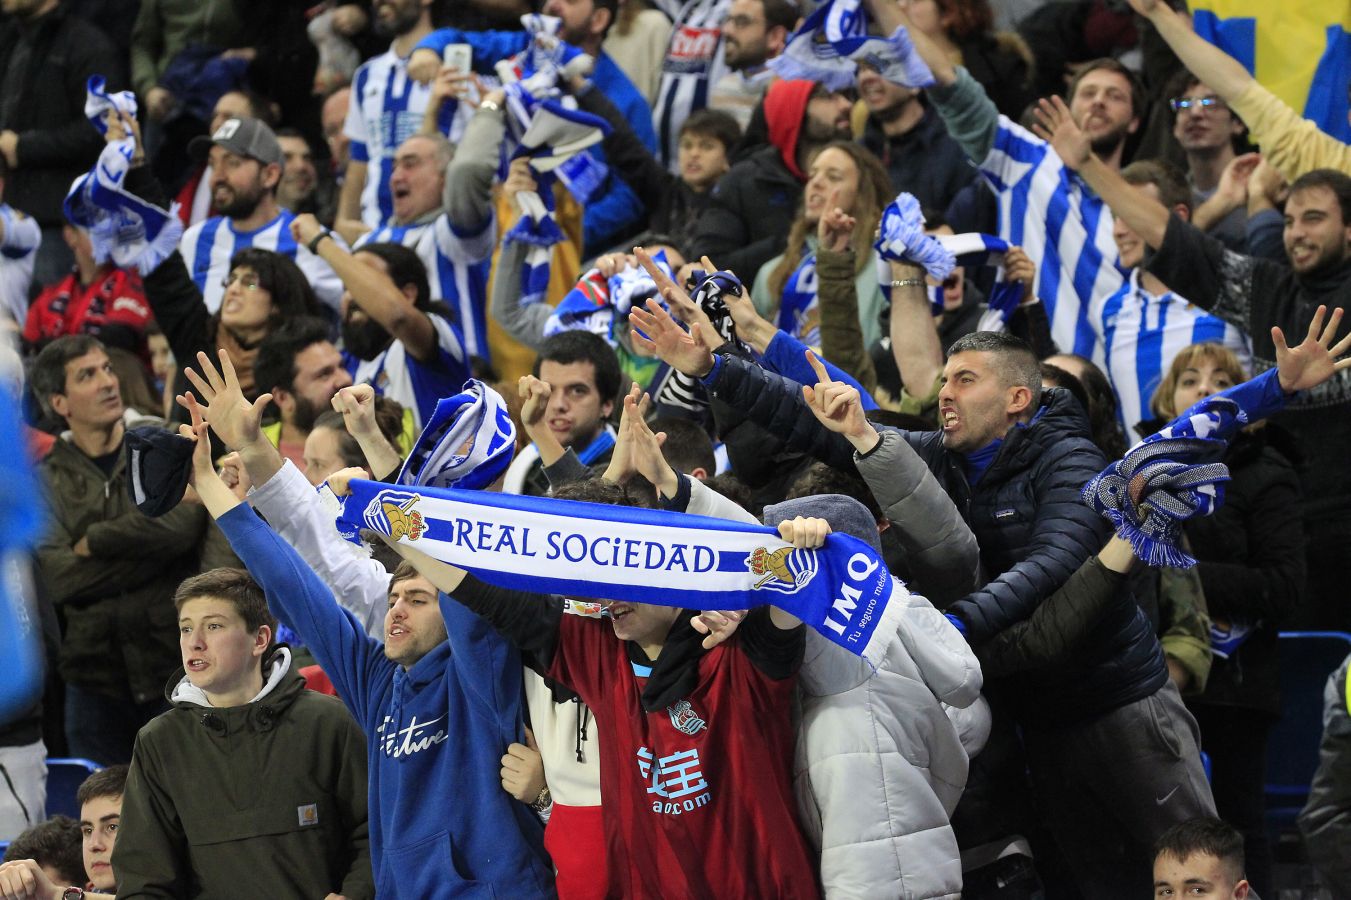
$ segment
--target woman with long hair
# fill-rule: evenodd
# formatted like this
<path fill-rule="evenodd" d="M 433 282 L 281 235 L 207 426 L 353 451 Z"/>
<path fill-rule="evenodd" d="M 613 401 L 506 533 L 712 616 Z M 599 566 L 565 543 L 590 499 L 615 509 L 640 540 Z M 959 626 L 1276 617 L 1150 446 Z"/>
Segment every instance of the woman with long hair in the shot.
<path fill-rule="evenodd" d="M 756 275 L 751 295 L 757 310 L 780 328 L 812 347 L 820 347 L 820 304 L 837 291 L 856 291 L 865 347 L 882 337 L 879 314 L 886 301 L 879 286 L 879 261 L 871 245 L 882 213 L 894 194 L 887 171 L 873 154 L 853 142 L 837 141 L 825 145 L 810 158 L 802 204 L 790 229 L 784 253 L 764 264 Z"/>
<path fill-rule="evenodd" d="M 1277 640 L 1280 623 L 1294 611 L 1303 591 L 1305 575 L 1305 540 L 1299 512 L 1301 496 L 1296 472 L 1279 427 L 1267 423 L 1245 429 L 1235 438 L 1223 460 L 1231 470 L 1223 504 L 1213 516 L 1192 518 L 1184 528 L 1197 564 L 1211 620 L 1213 660 L 1205 691 L 1186 700 L 1201 730 L 1202 748 L 1211 758 L 1213 792 L 1218 815 L 1244 833 L 1247 876 L 1261 897 L 1271 894 L 1272 855 L 1264 830 L 1264 779 L 1267 737 L 1280 711 Z M 1235 353 L 1218 343 L 1191 344 L 1176 356 L 1150 404 L 1159 421 L 1141 423 L 1138 430 L 1147 435 L 1201 399 L 1247 380 Z"/>

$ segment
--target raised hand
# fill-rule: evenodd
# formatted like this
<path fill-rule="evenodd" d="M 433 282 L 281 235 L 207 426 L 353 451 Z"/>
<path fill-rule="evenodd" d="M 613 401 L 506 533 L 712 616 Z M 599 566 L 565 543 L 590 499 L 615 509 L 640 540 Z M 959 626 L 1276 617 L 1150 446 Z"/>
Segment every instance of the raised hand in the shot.
<path fill-rule="evenodd" d="M 380 434 L 375 415 L 375 391 L 373 385 L 362 383 L 345 387 L 336 392 L 331 400 L 331 407 L 343 415 L 344 424 L 349 433 L 358 440 Z"/>
<path fill-rule="evenodd" d="M 856 223 L 855 218 L 847 214 L 838 205 L 838 190 L 832 192 L 826 211 L 821 215 L 818 224 L 818 238 L 820 247 L 831 252 L 839 253 L 849 249 Z"/>
<path fill-rule="evenodd" d="M 235 497 L 242 502 L 247 498 L 248 491 L 253 485 L 244 462 L 239 453 L 233 451 L 219 460 L 220 467 L 218 472 L 226 486 L 230 488 Z"/>
<path fill-rule="evenodd" d="M 1328 380 L 1337 372 L 1351 367 L 1351 359 L 1336 359 L 1351 350 L 1351 333 L 1346 336 L 1333 347 L 1332 343 L 1345 312 L 1340 306 L 1334 309 L 1324 329 L 1323 324 L 1327 311 L 1327 306 L 1319 306 L 1314 315 L 1304 341 L 1294 348 L 1288 347 L 1282 330 L 1278 327 L 1271 328 L 1272 339 L 1275 346 L 1279 381 L 1284 391 L 1290 393 L 1314 387 Z"/>
<path fill-rule="evenodd" d="M 1004 259 L 1005 279 L 1010 282 L 1018 282 L 1023 286 L 1023 300 L 1035 299 L 1033 288 L 1036 272 L 1035 264 L 1022 248 L 1016 246 L 1010 248 Z"/>
<path fill-rule="evenodd" d="M 1247 194 L 1250 199 L 1255 195 L 1261 195 L 1272 207 L 1277 207 L 1284 203 L 1289 193 L 1289 185 L 1283 175 L 1263 158 L 1260 159 L 1248 178 Z"/>
<path fill-rule="evenodd" d="M 527 158 L 522 157 L 514 160 L 510 163 L 507 176 L 503 183 L 502 191 L 508 199 L 509 205 L 517 217 L 521 216 L 521 208 L 516 196 L 520 193 L 537 193 L 538 185 Z"/>
<path fill-rule="evenodd" d="M 1259 153 L 1247 153 L 1235 157 L 1227 164 L 1221 174 L 1216 193 L 1225 199 L 1227 203 L 1235 207 L 1246 203 L 1249 195 L 1250 176 L 1263 160 Z"/>
<path fill-rule="evenodd" d="M 544 421 L 552 390 L 551 386 L 532 375 L 524 375 L 518 381 L 519 396 L 523 401 L 521 416 L 524 429 L 539 453 L 541 463 L 545 466 L 550 466 L 563 457 L 567 451 Z"/>
<path fill-rule="evenodd" d="M 1034 112 L 1037 122 L 1032 126 L 1035 133 L 1049 143 L 1067 167 L 1076 170 L 1089 160 L 1091 153 L 1091 141 L 1074 121 L 1066 104 L 1059 96 L 1040 99 Z"/>
<path fill-rule="evenodd" d="M 803 386 L 804 399 L 815 416 L 824 427 L 845 437 L 861 452 L 866 452 L 876 445 L 879 436 L 865 415 L 857 388 L 846 383 L 832 380 L 823 365 L 811 350 L 806 350 L 806 357 L 818 379 L 816 386 Z"/>
<path fill-rule="evenodd" d="M 415 49 L 409 59 L 407 70 L 409 78 L 422 84 L 426 84 L 432 81 L 440 70 L 442 62 L 441 57 L 433 50 L 427 48 Z"/>
<path fill-rule="evenodd" d="M 707 315 L 699 305 L 693 301 L 687 292 L 656 265 L 646 248 L 634 247 L 634 256 L 637 262 L 653 279 L 659 294 L 666 302 L 674 317 L 691 328 L 697 324 L 709 336 L 715 335 L 716 331 Z M 706 272 L 716 271 L 707 267 Z"/>
<path fill-rule="evenodd" d="M 308 247 L 310 241 L 326 229 L 313 214 L 303 213 L 294 218 L 290 225 L 290 232 L 297 244 Z"/>
<path fill-rule="evenodd" d="M 350 495 L 350 481 L 355 478 L 367 479 L 367 472 L 359 467 L 347 467 L 329 475 L 326 481 L 333 494 L 339 497 Z"/>
<path fill-rule="evenodd" d="M 673 497 L 679 487 L 679 475 L 665 459 L 661 449 L 666 439 L 666 432 L 653 433 L 646 421 L 646 412 L 651 402 L 647 394 L 643 394 L 641 400 L 635 399 L 635 392 L 631 392 L 625 399 L 623 416 L 630 430 L 629 436 L 630 458 L 634 470 L 654 485 L 662 496 Z"/>
<path fill-rule="evenodd" d="M 778 529 L 781 538 L 799 549 L 817 549 L 824 545 L 826 536 L 832 531 L 827 521 L 820 518 L 798 516 L 793 519 L 780 522 Z"/>
<path fill-rule="evenodd" d="M 692 617 L 690 621 L 691 628 L 706 636 L 702 642 L 702 647 L 706 650 L 710 650 L 730 638 L 746 615 L 746 611 L 705 611 L 699 615 Z"/>
<path fill-rule="evenodd" d="M 706 341 L 701 324 L 692 324 L 689 333 L 685 332 L 666 310 L 653 299 L 648 299 L 645 310 L 635 306 L 630 313 L 630 323 L 634 330 L 630 337 L 635 346 L 657 356 L 677 370 L 688 376 L 699 378 L 707 374 L 714 365 L 712 348 Z"/>
<path fill-rule="evenodd" d="M 217 370 L 205 352 L 197 353 L 201 376 L 189 366 L 183 372 L 201 396 L 203 417 L 230 449 L 239 449 L 263 439 L 261 433 L 261 421 L 263 412 L 272 398 L 271 393 L 264 393 L 251 403 L 244 397 L 235 368 L 227 351 L 220 349 L 219 356 L 221 369 Z M 186 404 L 180 395 L 178 402 L 186 408 Z"/>

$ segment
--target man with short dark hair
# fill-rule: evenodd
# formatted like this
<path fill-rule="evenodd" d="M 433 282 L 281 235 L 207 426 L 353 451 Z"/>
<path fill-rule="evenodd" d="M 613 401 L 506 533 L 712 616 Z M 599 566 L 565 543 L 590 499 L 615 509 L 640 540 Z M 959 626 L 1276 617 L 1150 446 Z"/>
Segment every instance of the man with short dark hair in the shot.
<path fill-rule="evenodd" d="M 1231 191 L 1232 197 L 1219 194 L 1224 172 L 1237 158 L 1235 146 L 1246 132 L 1244 124 L 1215 91 L 1190 72 L 1182 70 L 1166 85 L 1165 94 L 1171 110 L 1173 122 L 1172 135 L 1186 156 L 1187 182 L 1193 194 L 1192 201 L 1197 226 L 1223 242 L 1228 248 L 1242 252 L 1247 245 L 1247 190 Z M 1259 160 L 1252 158 L 1239 162 L 1237 171 L 1249 176 Z"/>
<path fill-rule="evenodd" d="M 117 882 L 111 859 L 120 826 L 121 809 L 129 767 L 125 763 L 102 769 L 90 775 L 77 789 L 76 800 L 80 807 L 80 830 L 82 834 L 83 867 L 89 884 L 95 890 L 116 894 Z"/>
<path fill-rule="evenodd" d="M 535 362 L 534 377 L 543 389 L 542 397 L 527 402 L 532 412 L 526 424 L 528 430 L 542 423 L 562 450 L 572 450 L 584 466 L 604 466 L 610 459 L 615 443 L 615 430 L 607 423 L 619 393 L 621 374 L 615 351 L 599 336 L 586 331 L 563 331 L 545 340 Z M 556 462 L 556 458 L 542 459 L 540 448 L 533 443 L 518 454 L 507 471 L 504 487 L 505 492 L 532 495 L 548 494 L 550 482 L 544 468 Z"/>
<path fill-rule="evenodd" d="M 129 761 L 136 729 L 164 709 L 159 691 L 175 660 L 168 602 L 177 583 L 197 570 L 197 553 L 206 522 L 199 505 L 186 502 L 160 518 L 148 518 L 133 505 L 128 485 L 130 475 L 122 443 L 128 426 L 164 424 L 159 420 L 140 416 L 122 405 L 117 377 L 102 343 L 87 335 L 59 337 L 38 354 L 30 376 L 32 389 L 46 410 L 63 420 L 67 428 L 41 465 L 49 502 L 49 529 L 38 550 L 38 572 L 52 601 L 66 613 L 66 628 L 58 666 L 66 687 L 66 732 L 71 754 L 106 764 Z"/>
<path fill-rule="evenodd" d="M 305 135 L 297 129 L 286 127 L 277 130 L 277 138 L 283 154 L 283 170 L 277 193 L 278 204 L 296 214 L 313 214 L 326 226 L 332 226 L 336 210 L 336 191 L 332 178 L 320 172 L 315 163 L 314 151 Z"/>
<path fill-rule="evenodd" d="M 1160 898 L 1187 897 L 1203 897 L 1227 900 L 1245 900 L 1250 894 L 1250 887 L 1244 876 L 1245 863 L 1243 836 L 1235 829 L 1217 818 L 1196 818 L 1175 825 L 1162 835 L 1156 843 L 1153 867 L 1154 896 Z"/>
<path fill-rule="evenodd" d="M 86 883 L 80 851 L 80 825 L 67 816 L 59 815 L 29 827 L 12 841 L 4 851 L 3 862 L 8 863 L 18 860 L 31 860 L 54 885 L 82 885 Z"/>
<path fill-rule="evenodd" d="M 337 894 L 351 899 L 374 897 L 368 836 L 365 746 L 362 730 L 336 699 L 307 690 L 287 646 L 274 643 L 276 625 L 261 588 L 244 569 L 219 568 L 185 580 L 174 594 L 182 667 L 167 683 L 164 694 L 173 707 L 140 730 L 125 790 L 120 834 L 113 855 L 119 893 L 128 897 L 201 895 L 309 898 Z"/>
<path fill-rule="evenodd" d="M 187 228 L 178 248 L 209 311 L 216 312 L 224 296 L 224 279 L 229 273 L 229 263 L 237 250 L 250 246 L 270 250 L 291 257 L 304 274 L 320 300 L 336 311 L 342 290 L 340 280 L 325 261 L 292 240 L 289 227 L 295 215 L 278 202 L 277 194 L 284 170 L 284 154 L 275 132 L 263 121 L 252 118 L 228 118 L 208 137 L 196 137 L 188 148 L 195 158 L 209 162 L 211 174 L 212 206 L 220 213 Z"/>
<path fill-rule="evenodd" d="M 667 434 L 661 448 L 663 457 L 672 468 L 679 473 L 703 481 L 717 473 L 717 461 L 712 441 L 703 427 L 687 419 L 668 417 L 655 419 L 651 424 L 651 431 Z"/>
<path fill-rule="evenodd" d="M 732 0 L 721 26 L 722 34 L 723 62 L 729 71 L 714 83 L 709 95 L 708 107 L 731 113 L 743 130 L 749 125 L 753 112 L 776 76 L 766 63 L 781 53 L 802 15 L 793 0 Z"/>
<path fill-rule="evenodd" d="M 353 383 L 339 351 L 329 339 L 329 328 L 322 320 L 311 317 L 301 317 L 285 323 L 265 337 L 259 346 L 254 368 L 255 384 L 259 393 L 271 393 L 280 414 L 279 419 L 263 430 L 286 458 L 304 470 L 304 443 L 318 415 L 327 409 L 334 393 Z"/>

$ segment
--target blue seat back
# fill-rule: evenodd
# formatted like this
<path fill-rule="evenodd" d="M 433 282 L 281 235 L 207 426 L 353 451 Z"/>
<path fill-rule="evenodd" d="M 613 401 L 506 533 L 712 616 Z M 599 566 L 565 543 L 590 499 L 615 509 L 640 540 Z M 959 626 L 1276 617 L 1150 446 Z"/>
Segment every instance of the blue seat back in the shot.
<path fill-rule="evenodd" d="M 75 796 L 79 787 L 87 777 L 101 768 L 98 764 L 88 759 L 72 758 L 48 758 L 47 763 L 48 772 L 46 809 L 48 817 L 59 814 L 66 815 L 78 821 L 80 810 Z"/>

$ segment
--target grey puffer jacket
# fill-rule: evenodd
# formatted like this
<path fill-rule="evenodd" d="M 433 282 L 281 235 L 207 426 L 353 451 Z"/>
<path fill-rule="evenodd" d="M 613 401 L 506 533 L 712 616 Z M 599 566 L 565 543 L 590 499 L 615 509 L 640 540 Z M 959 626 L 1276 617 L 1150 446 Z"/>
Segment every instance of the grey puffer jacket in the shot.
<path fill-rule="evenodd" d="M 1299 818 L 1299 824 L 1304 836 L 1311 860 L 1336 897 L 1351 897 L 1351 815 L 1351 681 L 1351 657 L 1349 656 L 1329 679 L 1325 689 L 1324 733 L 1320 751 L 1320 761 L 1312 782 L 1309 799 Z"/>

